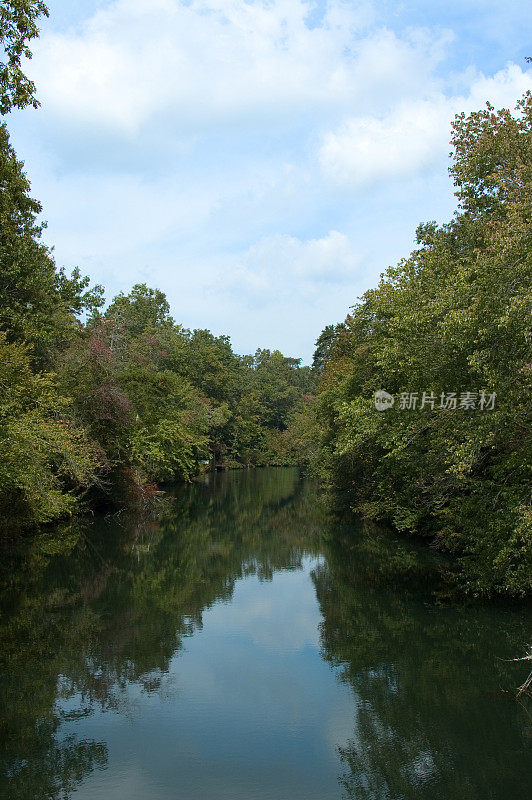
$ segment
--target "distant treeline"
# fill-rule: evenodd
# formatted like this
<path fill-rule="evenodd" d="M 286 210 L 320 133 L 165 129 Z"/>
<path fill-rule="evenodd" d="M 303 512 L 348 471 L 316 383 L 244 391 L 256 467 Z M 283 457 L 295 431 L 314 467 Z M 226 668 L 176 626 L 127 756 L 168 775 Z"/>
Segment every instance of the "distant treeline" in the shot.
<path fill-rule="evenodd" d="M 320 376 L 317 401 L 307 416 L 305 429 L 316 467 L 349 506 L 368 517 L 389 522 L 402 531 L 430 536 L 434 544 L 459 555 L 462 587 L 473 595 L 529 593 L 532 586 L 532 392 L 532 96 L 528 92 L 518 103 L 515 114 L 489 106 L 473 114 L 457 116 L 453 124 L 451 171 L 460 207 L 449 224 L 427 223 L 417 229 L 418 248 L 397 266 L 386 271 L 376 289 L 366 292 L 342 324 L 327 327 L 318 340 L 314 365 Z M 395 401 L 387 410 L 376 411 L 373 393 L 384 389 Z"/>

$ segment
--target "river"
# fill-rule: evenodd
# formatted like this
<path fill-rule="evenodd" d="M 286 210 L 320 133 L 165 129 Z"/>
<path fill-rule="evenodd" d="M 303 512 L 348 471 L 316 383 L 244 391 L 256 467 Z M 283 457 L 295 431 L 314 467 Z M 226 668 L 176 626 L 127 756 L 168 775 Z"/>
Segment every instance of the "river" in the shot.
<path fill-rule="evenodd" d="M 529 800 L 532 784 L 532 707 L 515 699 L 515 689 L 528 675 L 527 664 L 510 660 L 523 654 L 532 627 L 529 607 L 467 606 L 445 599 L 444 563 L 428 549 L 372 527 L 341 523 L 331 516 L 313 484 L 292 468 L 214 474 L 190 486 L 177 488 L 156 513 L 140 511 L 80 521 L 26 540 L 21 546 L 4 545 L 1 578 L 1 796 L 15 800 L 280 800 L 490 800 Z"/>

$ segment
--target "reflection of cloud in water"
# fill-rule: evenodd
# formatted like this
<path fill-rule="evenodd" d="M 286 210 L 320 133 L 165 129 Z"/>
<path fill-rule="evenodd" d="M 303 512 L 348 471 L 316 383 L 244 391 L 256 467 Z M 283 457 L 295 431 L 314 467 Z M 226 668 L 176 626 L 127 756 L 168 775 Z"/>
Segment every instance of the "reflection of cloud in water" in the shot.
<path fill-rule="evenodd" d="M 210 634 L 223 634 L 227 636 L 249 637 L 254 644 L 276 652 L 297 651 L 309 646 L 319 648 L 319 629 L 320 616 L 312 584 L 308 578 L 308 572 L 316 565 L 316 560 L 309 557 L 303 559 L 302 571 L 281 571 L 275 574 L 271 582 L 261 582 L 256 579 L 250 579 L 236 584 L 233 600 L 230 604 L 218 603 L 203 615 L 204 630 Z"/>
<path fill-rule="evenodd" d="M 278 800 L 280 787 L 290 799 L 321 800 L 336 786 L 340 767 L 336 747 L 344 742 L 353 726 L 351 688 L 337 681 L 333 672 L 320 656 L 318 627 L 321 617 L 309 573 L 317 560 L 306 556 L 301 571 L 280 571 L 268 582 L 251 575 L 237 583 L 230 603 L 220 601 L 203 613 L 202 627 L 186 640 L 185 647 L 171 659 L 168 671 L 179 687 L 178 694 L 161 705 L 156 694 L 143 697 L 143 718 L 132 720 L 121 715 L 98 714 L 93 718 L 94 732 L 104 736 L 114 757 L 112 780 L 94 774 L 79 790 L 79 800 L 117 800 L 121 798 L 210 798 L 218 800 Z"/>

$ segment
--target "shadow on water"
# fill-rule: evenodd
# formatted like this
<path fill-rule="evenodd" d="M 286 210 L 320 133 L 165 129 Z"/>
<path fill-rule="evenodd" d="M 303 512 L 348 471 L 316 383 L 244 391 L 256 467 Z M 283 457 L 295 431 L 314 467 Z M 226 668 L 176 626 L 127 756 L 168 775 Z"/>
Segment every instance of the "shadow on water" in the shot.
<path fill-rule="evenodd" d="M 337 738 L 339 781 L 326 797 L 362 799 L 459 798 L 525 798 L 531 775 L 526 749 L 530 742 L 531 719 L 526 708 L 517 704 L 510 693 L 522 679 L 522 666 L 508 660 L 520 654 L 528 640 L 530 613 L 522 609 L 469 608 L 436 602 L 433 589 L 441 590 L 441 563 L 424 550 L 375 529 L 350 530 L 330 520 L 312 482 L 301 480 L 297 470 L 277 469 L 210 475 L 202 482 L 175 489 L 174 497 L 164 502 L 158 513 L 80 522 L 8 549 L 2 556 L 1 579 L 0 668 L 2 796 L 31 800 L 68 797 L 93 771 L 107 767 L 107 742 L 64 733 L 65 723 L 90 717 L 96 710 L 127 714 L 131 687 L 164 700 L 171 659 L 182 650 L 184 640 L 202 628 L 204 613 L 215 604 L 231 601 L 236 582 L 250 576 L 269 582 L 278 571 L 300 571 L 306 555 L 316 557 L 311 575 L 321 615 L 319 655 L 353 694 L 353 734 Z"/>

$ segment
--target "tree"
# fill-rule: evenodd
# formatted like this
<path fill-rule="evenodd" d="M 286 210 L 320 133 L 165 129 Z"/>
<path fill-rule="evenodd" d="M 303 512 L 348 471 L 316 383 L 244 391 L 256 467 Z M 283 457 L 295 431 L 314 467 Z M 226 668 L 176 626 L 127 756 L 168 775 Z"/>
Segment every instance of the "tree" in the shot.
<path fill-rule="evenodd" d="M 146 284 L 135 284 L 129 294 L 125 295 L 121 293 L 114 298 L 105 313 L 105 319 L 114 320 L 121 329 L 130 337 L 137 337 L 149 330 L 153 330 L 163 325 L 173 326 L 173 320 L 169 315 L 170 308 L 166 297 L 161 290 L 148 288 Z"/>
<path fill-rule="evenodd" d="M 55 375 L 45 373 L 33 374 L 27 346 L 8 342 L 5 332 L 0 332 L 0 525 L 8 524 L 10 528 L 46 522 L 72 513 L 76 508 L 79 495 L 95 482 L 99 453 L 82 426 L 76 422 L 71 401 L 62 395 Z"/>
<path fill-rule="evenodd" d="M 506 109 L 495 113 L 492 107 L 456 118 L 453 128 L 454 161 L 451 167 L 461 208 L 451 223 L 439 227 L 432 222 L 418 227 L 418 248 L 395 267 L 387 270 L 376 289 L 366 292 L 351 314 L 330 353 L 319 386 L 318 415 L 322 429 L 323 461 L 329 464 L 329 478 L 351 505 L 366 516 L 390 522 L 401 530 L 430 535 L 438 545 L 459 555 L 462 587 L 471 594 L 524 594 L 532 589 L 532 511 L 530 505 L 532 408 L 530 401 L 531 358 L 532 260 L 530 241 L 530 200 L 532 192 L 532 97 L 529 92 L 518 102 L 516 116 Z M 458 396 L 470 392 L 476 400 L 495 391 L 497 404 L 491 411 L 444 408 L 440 395 L 452 391 Z M 383 415 L 374 409 L 373 394 L 383 388 L 396 397 L 396 404 Z M 418 410 L 400 409 L 401 394 L 416 394 Z M 434 400 L 421 408 L 423 393 Z"/>
<path fill-rule="evenodd" d="M 312 365 L 314 370 L 319 373 L 323 371 L 325 365 L 331 354 L 331 349 L 334 343 L 336 335 L 336 329 L 334 325 L 330 324 L 325 327 L 318 338 L 315 344 L 315 348 Z"/>
<path fill-rule="evenodd" d="M 35 362 L 39 366 L 50 365 L 53 351 L 68 341 L 77 327 L 76 316 L 85 310 L 91 311 L 102 303 L 102 288 L 98 286 L 88 290 L 89 279 L 81 277 L 79 270 L 74 270 L 70 278 L 62 271 L 57 271 L 50 249 L 40 241 L 45 224 L 37 222 L 42 206 L 30 196 L 30 184 L 10 143 L 6 127 L 2 123 L 0 131 L 0 328 L 4 328 L 10 341 L 24 341 L 32 345 Z"/>
<path fill-rule="evenodd" d="M 0 9 L 0 40 L 4 53 L 4 57 L 0 64 L 0 113 L 4 115 L 14 108 L 23 108 L 29 105 L 37 109 L 39 104 L 35 96 L 35 84 L 22 72 L 22 58 L 30 59 L 32 55 L 28 43 L 39 35 L 37 24 L 40 17 L 48 15 L 48 9 L 43 0 L 3 0 Z"/>

